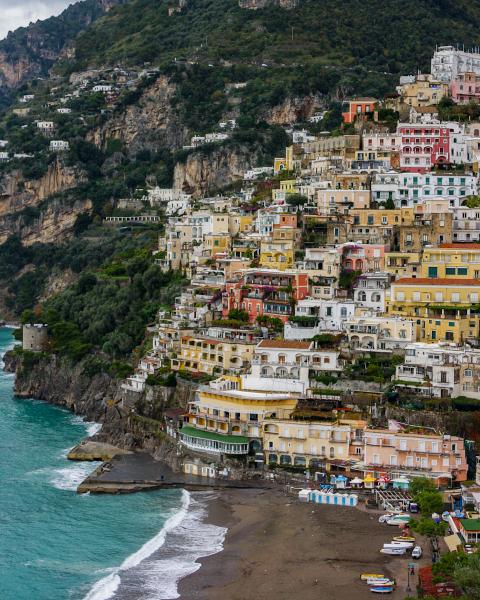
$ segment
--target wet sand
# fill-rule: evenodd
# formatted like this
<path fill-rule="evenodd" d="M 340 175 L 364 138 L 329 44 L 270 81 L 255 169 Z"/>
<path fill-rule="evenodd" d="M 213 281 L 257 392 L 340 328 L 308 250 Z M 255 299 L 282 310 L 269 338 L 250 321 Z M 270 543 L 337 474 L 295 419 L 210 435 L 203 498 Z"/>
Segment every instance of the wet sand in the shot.
<path fill-rule="evenodd" d="M 221 492 L 220 497 L 211 506 L 209 521 L 228 528 L 223 552 L 200 560 L 201 568 L 180 582 L 179 589 L 182 600 L 361 600 L 375 597 L 360 579 L 361 572 L 383 573 L 396 579 L 398 584 L 394 593 L 387 596 L 398 600 L 406 597 L 408 557 L 393 557 L 380 554 L 379 549 L 398 532 L 397 528 L 378 523 L 378 511 L 370 512 L 365 509 L 344 508 L 301 503 L 294 497 L 284 495 L 281 491 L 264 490 L 230 490 Z M 428 564 L 428 556 L 420 564 Z M 420 563 L 416 561 L 416 570 Z"/>

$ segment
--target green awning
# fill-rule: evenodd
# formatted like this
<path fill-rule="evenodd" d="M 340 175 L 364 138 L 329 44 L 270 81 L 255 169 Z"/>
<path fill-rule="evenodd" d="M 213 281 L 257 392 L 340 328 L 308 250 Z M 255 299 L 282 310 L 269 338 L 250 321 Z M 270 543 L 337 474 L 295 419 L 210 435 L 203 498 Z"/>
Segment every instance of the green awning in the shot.
<path fill-rule="evenodd" d="M 180 430 L 180 434 L 189 436 L 194 438 L 209 439 L 209 440 L 221 442 L 229 444 L 249 444 L 249 438 L 244 436 L 223 435 L 215 432 L 211 432 L 197 429 L 189 426 L 185 426 Z"/>

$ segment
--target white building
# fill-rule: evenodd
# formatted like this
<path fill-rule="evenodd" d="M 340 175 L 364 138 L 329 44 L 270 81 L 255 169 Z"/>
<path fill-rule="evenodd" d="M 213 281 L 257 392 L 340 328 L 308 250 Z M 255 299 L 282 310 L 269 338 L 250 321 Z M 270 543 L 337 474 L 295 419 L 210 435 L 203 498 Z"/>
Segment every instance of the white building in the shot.
<path fill-rule="evenodd" d="M 0 149 L 2 149 L 6 147 L 7 145 L 8 147 L 8 141 L 6 140 L 0 140 Z"/>
<path fill-rule="evenodd" d="M 9 157 L 9 153 L 8 152 L 4 152 L 0 151 L 0 162 L 4 162 L 8 161 Z"/>
<path fill-rule="evenodd" d="M 35 95 L 31 94 L 26 94 L 28 95 L 25 95 L 19 99 L 19 102 L 23 103 L 27 103 L 31 101 L 35 98 Z"/>
<path fill-rule="evenodd" d="M 368 134 L 364 134 L 362 139 L 363 145 L 363 150 L 367 152 L 373 151 L 374 152 L 392 152 L 399 151 L 401 146 L 401 136 L 395 133 L 370 133 Z"/>
<path fill-rule="evenodd" d="M 372 200 L 379 202 L 385 202 L 389 199 L 393 200 L 396 208 L 411 207 L 434 200 L 443 200 L 448 207 L 459 207 L 467 195 L 478 195 L 478 177 L 472 174 L 442 173 L 431 172 L 423 173 L 400 173 L 390 172 L 373 176 L 372 185 Z"/>
<path fill-rule="evenodd" d="M 361 350 L 388 351 L 400 349 L 404 349 L 406 345 L 415 341 L 415 326 L 412 320 L 395 317 L 382 317 L 370 316 L 368 317 L 353 317 L 343 322 L 343 325 L 348 339 L 349 345 L 352 349 Z"/>
<path fill-rule="evenodd" d="M 92 90 L 95 93 L 101 92 L 104 93 L 108 93 L 112 91 L 112 85 L 106 84 L 98 84 L 93 87 Z"/>
<path fill-rule="evenodd" d="M 51 132 L 55 129 L 55 125 L 53 121 L 37 121 L 36 124 L 37 128 L 44 132 Z"/>
<path fill-rule="evenodd" d="M 480 242 L 480 208 L 469 208 L 465 206 L 460 206 L 453 209 L 453 232 L 452 236 L 454 242 Z"/>
<path fill-rule="evenodd" d="M 339 359 L 339 354 L 338 350 L 322 349 L 316 349 L 314 343 L 310 341 L 276 340 L 262 340 L 256 347 L 250 374 L 242 376 L 242 389 L 247 390 L 282 392 L 289 392 L 305 394 L 309 386 L 310 370 L 333 372 L 339 372 L 342 368 Z"/>
<path fill-rule="evenodd" d="M 243 178 L 246 181 L 252 181 L 258 179 L 264 175 L 269 176 L 273 176 L 273 167 L 256 167 L 246 171 Z"/>
<path fill-rule="evenodd" d="M 69 150 L 69 143 L 68 141 L 58 140 L 51 140 L 50 142 L 49 149 L 56 152 L 67 151 Z"/>
<path fill-rule="evenodd" d="M 57 109 L 57 113 L 62 114 L 69 114 L 73 111 L 69 108 L 65 107 L 62 107 Z"/>
<path fill-rule="evenodd" d="M 205 143 L 209 143 L 220 142 L 227 140 L 230 136 L 226 133 L 215 132 L 213 133 L 207 133 L 205 136 Z"/>
<path fill-rule="evenodd" d="M 298 340 L 310 339 L 322 333 L 329 332 L 340 333 L 344 328 L 344 324 L 348 319 L 352 318 L 355 312 L 355 303 L 351 300 L 338 300 L 340 299 L 325 300 L 317 298 L 306 298 L 298 301 L 295 310 L 295 317 L 300 318 L 285 322 L 284 335 L 285 339 Z M 303 320 L 302 317 L 308 317 Z"/>
<path fill-rule="evenodd" d="M 385 312 L 386 291 L 390 285 L 390 274 L 382 272 L 368 272 L 361 275 L 358 279 L 354 287 L 354 302 L 360 307 L 369 309 L 376 312 Z"/>
<path fill-rule="evenodd" d="M 456 49 L 454 46 L 439 46 L 435 51 L 431 61 L 431 73 L 434 78 L 440 81 L 450 82 L 460 74 L 470 72 L 480 75 L 480 53 Z"/>

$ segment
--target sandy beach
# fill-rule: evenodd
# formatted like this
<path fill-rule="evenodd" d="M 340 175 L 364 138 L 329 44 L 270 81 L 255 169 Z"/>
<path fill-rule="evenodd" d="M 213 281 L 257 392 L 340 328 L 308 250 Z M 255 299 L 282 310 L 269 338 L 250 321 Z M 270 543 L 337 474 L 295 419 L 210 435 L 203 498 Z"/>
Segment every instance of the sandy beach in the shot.
<path fill-rule="evenodd" d="M 402 599 L 406 597 L 408 557 L 383 556 L 378 550 L 397 533 L 396 528 L 378 523 L 378 511 L 368 512 L 364 509 L 342 508 L 299 503 L 295 497 L 285 496 L 282 491 L 232 490 L 222 492 L 218 500 L 212 503 L 209 519 L 212 523 L 228 527 L 224 550 L 219 554 L 200 560 L 201 568 L 195 573 L 180 582 L 179 591 L 183 600 L 315 600 L 360 600 L 375 597 L 360 579 L 361 572 L 385 573 L 398 581 L 397 589 L 389 598 Z M 421 562 L 415 561 L 416 568 L 429 562 L 428 551 Z M 423 550 L 427 550 L 427 545 L 422 543 Z"/>

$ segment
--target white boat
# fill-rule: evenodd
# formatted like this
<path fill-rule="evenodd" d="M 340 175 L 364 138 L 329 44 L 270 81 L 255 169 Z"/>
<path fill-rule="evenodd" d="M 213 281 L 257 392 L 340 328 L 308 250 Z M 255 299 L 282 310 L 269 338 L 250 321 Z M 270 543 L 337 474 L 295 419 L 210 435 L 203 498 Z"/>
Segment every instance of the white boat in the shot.
<path fill-rule="evenodd" d="M 389 587 L 371 587 L 370 590 L 371 592 L 376 593 L 392 593 L 394 588 L 391 586 Z"/>
<path fill-rule="evenodd" d="M 407 549 L 406 548 L 398 547 L 389 547 L 385 548 L 382 548 L 380 551 L 381 553 L 391 555 L 402 555 L 406 554 Z"/>
<path fill-rule="evenodd" d="M 377 586 L 375 585 L 381 586 L 390 585 L 394 585 L 394 581 L 391 580 L 387 578 L 381 579 L 374 579 L 376 578 L 367 580 L 367 584 L 370 586 Z"/>
<path fill-rule="evenodd" d="M 384 547 L 401 547 L 409 549 L 414 547 L 415 543 L 413 542 L 406 542 L 392 541 L 392 542 L 384 544 Z"/>

